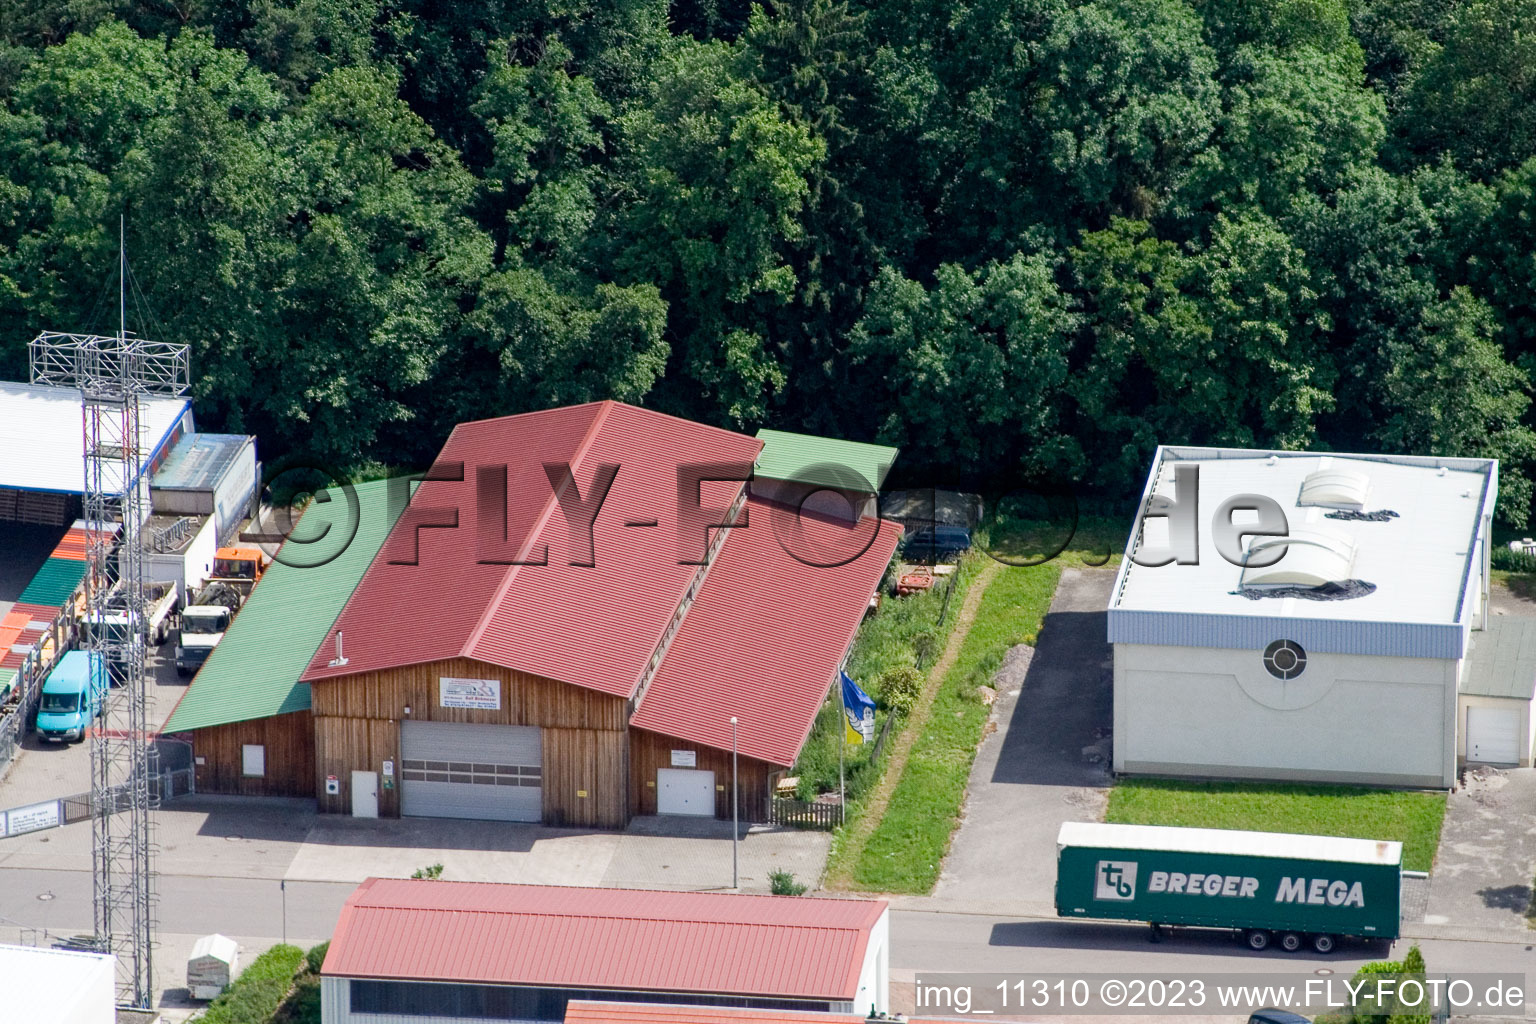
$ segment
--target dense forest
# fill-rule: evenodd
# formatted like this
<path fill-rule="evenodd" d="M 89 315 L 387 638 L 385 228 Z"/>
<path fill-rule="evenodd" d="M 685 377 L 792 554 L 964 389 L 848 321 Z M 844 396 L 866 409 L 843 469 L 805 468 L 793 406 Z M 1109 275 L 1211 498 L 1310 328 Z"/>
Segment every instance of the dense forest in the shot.
<path fill-rule="evenodd" d="M 12 0 L 0 5 L 0 377 L 25 377 L 25 343 L 40 330 L 115 330 L 117 225 L 126 213 L 135 330 L 190 345 L 202 424 L 258 433 L 268 455 L 300 450 L 338 465 L 422 463 L 456 421 L 608 396 L 739 429 L 770 425 L 901 445 L 906 478 L 994 485 L 1069 484 L 1111 495 L 1138 487 L 1153 444 L 1173 442 L 1490 455 L 1504 459 L 1502 518 L 1526 522 L 1536 461 L 1529 380 L 1536 369 L 1536 0 L 666 0 Z"/>

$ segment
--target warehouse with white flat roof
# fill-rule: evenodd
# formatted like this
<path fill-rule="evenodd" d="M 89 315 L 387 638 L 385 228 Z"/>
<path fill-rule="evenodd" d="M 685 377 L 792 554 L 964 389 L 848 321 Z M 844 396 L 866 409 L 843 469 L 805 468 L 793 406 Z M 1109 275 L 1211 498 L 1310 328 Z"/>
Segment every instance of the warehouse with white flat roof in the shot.
<path fill-rule="evenodd" d="M 1108 638 L 1114 649 L 1114 768 L 1118 773 L 1448 787 L 1454 782 L 1466 709 L 1458 700 L 1474 632 L 1487 626 L 1489 535 L 1498 490 L 1495 460 L 1162 447 L 1156 453 L 1108 609 Z"/>
<path fill-rule="evenodd" d="M 0 944 L 0 1019 L 19 1024 L 35 1022 L 53 1024 L 113 1024 L 116 1018 L 115 997 L 115 959 L 113 955 Z"/>
<path fill-rule="evenodd" d="M 0 489 L 79 496 L 84 486 L 84 442 L 81 400 L 79 389 L 0 381 Z M 154 470 L 180 436 L 194 430 L 190 402 L 182 398 L 146 396 L 140 402 L 140 434 L 144 460 L 140 472 Z"/>

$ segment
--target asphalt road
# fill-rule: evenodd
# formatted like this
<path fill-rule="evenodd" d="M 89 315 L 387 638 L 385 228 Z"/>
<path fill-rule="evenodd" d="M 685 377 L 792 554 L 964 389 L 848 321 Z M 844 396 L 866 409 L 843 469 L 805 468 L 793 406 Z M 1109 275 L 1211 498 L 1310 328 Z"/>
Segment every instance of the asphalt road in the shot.
<path fill-rule="evenodd" d="M 1362 963 L 1387 956 L 1382 944 L 1344 946 L 1334 955 L 1251 953 L 1222 932 L 1191 930 L 1152 944 L 1144 926 L 900 909 L 892 912 L 892 969 L 900 971 L 939 972 L 1123 972 L 1144 974 L 1211 973 L 1312 973 L 1327 971 L 1346 976 Z M 284 933 L 284 893 L 273 879 L 178 875 L 159 878 L 159 920 L 163 932 L 194 935 L 218 931 L 275 939 Z M 7 930 L 43 927 L 56 936 L 90 931 L 91 881 L 88 871 L 7 868 L 0 891 L 0 923 Z M 1529 972 L 1536 986 L 1536 931 L 1531 943 L 1428 940 L 1420 943 L 1432 972 Z M 352 883 L 290 882 L 286 886 L 286 932 L 291 940 L 328 938 Z"/>
<path fill-rule="evenodd" d="M 1144 925 L 995 917 L 971 914 L 901 910 L 892 913 L 892 967 L 897 970 L 998 972 L 1002 971 L 1176 973 L 1182 972 L 1313 973 L 1324 969 L 1345 977 L 1365 962 L 1388 958 L 1386 943 L 1344 944 L 1333 955 L 1287 954 L 1274 950 L 1255 955 L 1224 932 L 1191 929 L 1153 944 Z M 1536 932 L 1532 932 L 1531 943 L 1426 940 L 1419 943 L 1433 972 L 1527 972 L 1536 986 Z M 1401 942 L 1391 950 L 1391 956 L 1401 956 L 1408 944 Z"/>
<path fill-rule="evenodd" d="M 277 879 L 160 875 L 156 884 L 159 926 L 162 932 L 199 935 L 217 932 L 278 939 L 285 933 L 292 939 L 322 940 L 332 935 L 342 904 L 356 887 L 353 883 L 290 881 L 281 886 Z M 7 929 L 38 928 L 60 937 L 92 931 L 92 880 L 88 871 L 9 868 L 0 873 L 0 924 Z"/>

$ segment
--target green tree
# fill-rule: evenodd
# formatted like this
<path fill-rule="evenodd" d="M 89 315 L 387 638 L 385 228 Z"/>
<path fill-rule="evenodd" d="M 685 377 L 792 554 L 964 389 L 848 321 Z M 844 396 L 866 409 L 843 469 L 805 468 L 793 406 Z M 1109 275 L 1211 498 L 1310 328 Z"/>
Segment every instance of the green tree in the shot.
<path fill-rule="evenodd" d="M 1383 94 L 1391 111 L 1398 111 L 1403 95 L 1421 70 L 1438 51 L 1446 19 L 1455 6 L 1454 0 L 1356 0 L 1350 6 L 1350 25 L 1364 52 L 1367 79 Z"/>
<path fill-rule="evenodd" d="M 654 286 L 645 283 L 625 287 L 603 283 L 586 292 L 565 291 L 553 285 L 539 269 L 523 267 L 496 271 L 481 282 L 476 309 L 468 316 L 458 363 L 441 383 L 456 399 L 440 429 L 449 429 L 456 420 L 508 414 L 605 399 L 641 403 L 665 370 L 669 348 L 663 336 L 668 311 Z"/>
<path fill-rule="evenodd" d="M 1203 372 L 1213 332 L 1187 291 L 1197 270 L 1176 244 L 1156 237 L 1147 222 L 1115 219 L 1106 230 L 1086 234 L 1069 256 L 1074 291 L 1083 313 L 1083 326 L 1075 348 L 1070 390 L 1078 413 L 1070 431 L 1083 465 L 1095 465 L 1094 480 L 1111 492 L 1132 486 L 1158 443 L 1184 443 L 1202 439 L 1202 433 L 1173 406 L 1193 376 Z"/>
<path fill-rule="evenodd" d="M 1069 349 L 1078 321 L 1054 280 L 1054 261 L 1044 256 L 1019 254 L 1007 263 L 990 264 L 974 274 L 950 263 L 942 266 L 931 289 L 886 270 L 874 282 L 865 315 L 853 332 L 849 351 L 861 374 L 880 384 L 871 399 L 886 413 L 878 434 L 881 441 L 903 447 L 903 458 L 933 474 L 1015 469 L 1022 475 L 1041 477 L 1063 469 L 1058 412 L 1067 378 Z"/>
<path fill-rule="evenodd" d="M 1416 77 L 1397 122 L 1397 131 L 1416 158 L 1448 152 L 1469 173 L 1485 178 L 1536 155 L 1536 0 L 1469 0 L 1453 9 L 1445 26 L 1443 47 L 1427 60 Z"/>
<path fill-rule="evenodd" d="M 1195 157 L 1195 167 L 1175 205 L 1177 212 L 1203 221 L 1216 212 L 1241 206 L 1256 205 L 1272 216 L 1283 216 L 1298 196 L 1342 188 L 1359 169 L 1369 166 L 1385 135 L 1383 100 L 1363 85 L 1358 64 L 1307 46 L 1283 53 L 1261 48 L 1240 49 L 1229 72 L 1216 145 Z"/>
<path fill-rule="evenodd" d="M 1493 198 L 1469 261 L 1477 268 L 1475 278 L 1498 311 L 1505 330 L 1503 342 L 1517 357 L 1529 360 L 1536 358 L 1536 256 L 1536 156 L 1499 177 L 1492 194 Z"/>
<path fill-rule="evenodd" d="M 881 257 L 870 226 L 866 198 L 879 187 L 868 157 L 879 136 L 862 133 L 858 125 L 874 98 L 867 13 L 854 13 L 843 0 L 785 0 L 754 10 L 744 36 L 744 59 L 760 89 L 774 100 L 787 121 L 801 127 L 824 148 L 824 156 L 809 165 L 800 236 L 786 241 L 786 254 L 797 283 L 794 301 L 778 307 L 768 333 L 795 389 L 782 404 L 785 414 L 801 422 L 805 429 L 832 429 L 842 399 L 849 393 L 848 362 L 840 353 Z"/>
<path fill-rule="evenodd" d="M 1505 520 L 1523 524 L 1529 512 L 1532 494 L 1531 483 L 1523 470 L 1536 458 L 1536 434 L 1523 421 L 1530 404 L 1527 373 L 1506 361 L 1495 337 L 1497 326 L 1490 307 L 1465 288 L 1456 288 L 1448 298 L 1426 309 L 1422 332 L 1414 339 L 1393 341 L 1384 387 L 1388 407 L 1386 419 L 1374 437 L 1384 450 L 1443 455 L 1475 455 L 1500 458 L 1508 467 L 1500 474 L 1499 513 Z"/>
<path fill-rule="evenodd" d="M 483 175 L 488 207 L 502 221 L 493 228 L 501 252 L 510 247 L 518 257 L 559 267 L 578 263 L 595 216 L 596 202 L 594 191 L 602 169 L 601 158 L 606 147 L 601 124 L 612 113 L 588 77 L 570 74 L 571 51 L 556 39 L 549 39 L 537 63 L 526 67 L 504 61 L 494 66 L 479 87 L 473 110 L 491 138 L 491 160 Z"/>
<path fill-rule="evenodd" d="M 744 72 L 739 47 L 679 40 L 670 48 L 647 104 L 619 117 L 621 170 L 611 187 L 630 200 L 615 211 L 610 229 L 623 241 L 615 263 L 622 280 L 656 284 L 669 306 L 668 333 L 680 340 L 674 351 L 679 373 L 670 377 L 663 404 L 736 426 L 760 421 L 787 379 L 784 365 L 771 348 L 768 332 L 773 310 L 794 300 L 798 282 L 786 250 L 804 231 L 798 219 L 808 193 L 807 175 L 826 150 L 804 127 L 790 123 Z"/>
<path fill-rule="evenodd" d="M 263 427 L 292 444 L 304 442 L 318 454 L 349 464 L 368 450 L 387 459 L 406 451 L 419 457 L 423 446 L 409 427 L 490 258 L 490 242 L 462 213 L 474 185 L 454 154 L 396 96 L 398 83 L 390 74 L 371 68 L 340 68 L 317 83 L 298 110 L 280 124 L 279 148 L 293 154 L 293 172 L 284 189 L 284 222 L 290 226 L 293 255 L 274 299 L 277 315 L 265 370 L 273 378 L 270 398 L 258 405 Z"/>

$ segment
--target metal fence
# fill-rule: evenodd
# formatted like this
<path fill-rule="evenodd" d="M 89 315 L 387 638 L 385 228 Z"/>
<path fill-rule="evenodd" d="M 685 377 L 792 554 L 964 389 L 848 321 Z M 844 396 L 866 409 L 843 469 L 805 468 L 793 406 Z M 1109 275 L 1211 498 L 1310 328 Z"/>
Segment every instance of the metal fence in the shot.
<path fill-rule="evenodd" d="M 770 818 L 771 824 L 818 830 L 831 831 L 843 824 L 843 806 L 838 803 L 819 803 L 779 797 L 774 797 L 771 802 Z"/>
<path fill-rule="evenodd" d="M 0 812 L 0 838 L 89 820 L 93 815 L 92 793 L 84 792 Z M 150 778 L 148 789 L 153 802 L 158 805 L 195 792 L 194 773 L 190 744 L 181 741 L 160 739 L 155 743 L 164 761 L 161 770 Z M 114 812 L 127 810 L 131 799 L 128 787 L 125 783 L 108 791 Z"/>

